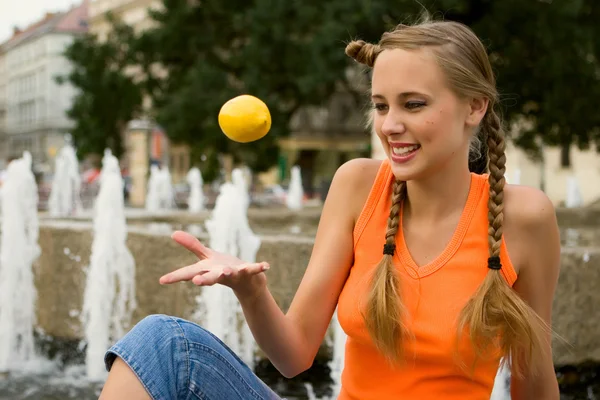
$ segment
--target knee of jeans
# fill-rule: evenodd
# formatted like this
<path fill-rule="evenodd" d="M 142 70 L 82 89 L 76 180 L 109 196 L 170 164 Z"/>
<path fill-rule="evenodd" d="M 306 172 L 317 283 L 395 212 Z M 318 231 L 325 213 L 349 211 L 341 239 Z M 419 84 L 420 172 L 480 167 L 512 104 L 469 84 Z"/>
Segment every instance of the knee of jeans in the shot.
<path fill-rule="evenodd" d="M 176 319 L 168 315 L 160 314 L 152 314 L 145 317 L 136 324 L 132 329 L 144 334 L 150 334 L 154 332 L 160 331 L 164 333 L 168 333 L 173 329 L 174 325 L 171 323 Z"/>
<path fill-rule="evenodd" d="M 177 319 L 164 315 L 151 315 L 146 317 L 138 323 L 105 354 L 105 366 L 109 371 L 115 358 L 119 356 L 127 363 L 136 374 L 144 385 L 152 393 L 169 393 L 156 398 L 181 398 L 189 384 L 189 353 L 188 344 L 185 338 L 183 330 Z"/>
<path fill-rule="evenodd" d="M 116 355 L 122 356 L 127 355 L 133 359 L 145 364 L 153 364 L 158 367 L 161 363 L 169 368 L 173 368 L 187 356 L 188 350 L 183 331 L 175 319 L 166 315 L 161 315 L 160 314 L 147 316 L 139 322 L 122 338 L 110 349 Z M 109 368 L 114 358 L 106 364 Z"/>

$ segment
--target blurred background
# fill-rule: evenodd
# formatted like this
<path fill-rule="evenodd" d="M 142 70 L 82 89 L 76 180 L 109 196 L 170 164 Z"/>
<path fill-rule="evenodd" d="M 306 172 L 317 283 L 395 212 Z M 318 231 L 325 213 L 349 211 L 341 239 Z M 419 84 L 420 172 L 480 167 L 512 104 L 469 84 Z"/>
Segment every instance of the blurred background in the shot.
<path fill-rule="evenodd" d="M 200 299 L 198 288 L 157 286 L 158 276 L 191 260 L 170 242 L 169 233 L 182 228 L 209 242 L 219 236 L 209 222 L 224 224 L 215 206 L 228 183 L 236 187 L 240 221 L 248 221 L 250 230 L 236 248 L 257 242 L 247 254 L 283 267 L 269 272 L 269 284 L 279 304 L 286 310 L 308 260 L 322 204 L 336 168 L 355 157 L 385 158 L 377 138 L 364 127 L 370 75 L 344 55 L 345 43 L 356 38 L 377 42 L 382 33 L 400 23 L 415 22 L 425 9 L 435 18 L 459 21 L 473 28 L 487 48 L 498 80 L 502 109 L 509 131 L 506 181 L 542 189 L 556 205 L 563 245 L 563 269 L 555 303 L 555 330 L 566 342 L 556 339 L 555 362 L 563 399 L 597 399 L 600 393 L 600 298 L 595 289 L 600 281 L 600 111 L 600 3 L 596 0 L 224 0 L 22 0 L 18 2 L 0 1 L 0 179 L 3 245 L 0 249 L 0 321 L 0 363 L 0 399 L 96 399 L 102 380 L 101 354 L 92 369 L 92 341 L 98 349 L 115 341 L 133 324 L 152 312 L 174 314 L 201 322 L 210 319 L 207 300 Z M 243 333 L 233 340 L 262 378 L 287 399 L 335 398 L 344 339 L 335 320 L 313 368 L 292 381 L 281 378 Z M 242 93 L 260 97 L 270 108 L 273 122 L 270 134 L 253 144 L 238 144 L 224 137 L 218 125 L 217 115 L 224 102 Z M 29 262 L 14 261 L 18 248 Z M 239 310 L 231 304 L 231 318 L 239 318 Z M 6 232 L 23 232 L 8 241 Z M 100 280 L 107 295 L 92 284 Z M 109 302 L 108 315 L 97 311 Z M 107 265 L 123 265 L 124 274 Z M 499 377 L 498 392 L 507 397 Z M 30 315 L 21 321 L 14 315 Z"/>

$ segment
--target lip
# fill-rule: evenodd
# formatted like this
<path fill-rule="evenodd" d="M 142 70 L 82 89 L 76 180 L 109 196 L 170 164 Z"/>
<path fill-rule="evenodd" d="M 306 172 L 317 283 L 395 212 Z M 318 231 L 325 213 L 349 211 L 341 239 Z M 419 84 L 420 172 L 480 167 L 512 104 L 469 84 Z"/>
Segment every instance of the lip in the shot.
<path fill-rule="evenodd" d="M 390 155 L 391 159 L 394 163 L 401 164 L 406 163 L 410 161 L 414 158 L 421 148 L 420 145 L 417 149 L 410 153 L 401 155 L 395 154 L 390 149 Z M 414 143 L 390 143 L 390 148 L 397 148 L 408 147 L 418 145 Z"/>
<path fill-rule="evenodd" d="M 390 146 L 391 147 L 395 148 L 410 147 L 410 146 L 419 145 L 418 143 L 412 143 L 392 142 L 388 142 Z"/>

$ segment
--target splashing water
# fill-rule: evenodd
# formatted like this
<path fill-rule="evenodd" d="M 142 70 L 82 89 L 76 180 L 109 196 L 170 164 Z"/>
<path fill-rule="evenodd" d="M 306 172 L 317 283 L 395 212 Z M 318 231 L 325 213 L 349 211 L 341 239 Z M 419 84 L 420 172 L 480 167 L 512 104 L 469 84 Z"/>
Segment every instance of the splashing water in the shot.
<path fill-rule="evenodd" d="M 29 361 L 35 356 L 34 351 L 33 329 L 36 322 L 35 307 L 37 294 L 35 288 L 32 268 L 34 261 L 40 256 L 40 249 L 38 245 L 39 228 L 37 213 L 38 194 L 35 179 L 31 169 L 32 165 L 31 155 L 26 151 L 22 158 L 12 161 L 8 166 L 1 198 L 3 216 L 0 243 L 0 373 L 17 367 L 18 364 Z"/>
<path fill-rule="evenodd" d="M 248 187 L 241 170 L 235 169 L 232 174 L 232 183 L 223 183 L 210 220 L 206 221 L 206 227 L 210 237 L 210 248 L 218 251 L 236 256 L 247 262 L 255 262 L 257 252 L 261 243 L 260 239 L 252 232 L 247 219 L 247 211 L 249 203 Z M 220 285 L 205 287 L 199 297 L 200 306 L 204 308 L 204 326 L 228 345 L 249 367 L 253 369 L 254 359 L 255 343 L 251 332 L 244 320 L 241 306 L 230 288 Z"/>
<path fill-rule="evenodd" d="M 100 177 L 100 190 L 95 204 L 94 217 L 94 237 L 84 296 L 82 319 L 85 330 L 85 338 L 87 342 L 86 355 L 86 372 L 90 380 L 101 380 L 105 378 L 103 359 L 104 352 L 108 349 L 110 340 L 122 337 L 130 321 L 132 310 L 136 308 L 135 295 L 135 262 L 126 245 L 127 234 L 122 187 L 123 183 L 117 159 L 107 149 L 103 159 L 103 166 Z"/>
<path fill-rule="evenodd" d="M 81 182 L 79 171 L 79 165 L 75 150 L 67 137 L 65 146 L 60 151 L 55 161 L 55 172 L 48 204 L 50 215 L 54 217 L 63 217 L 77 214 L 83 209 L 80 196 Z"/>
<path fill-rule="evenodd" d="M 290 184 L 286 200 L 287 206 L 290 209 L 296 211 L 302 209 L 303 205 L 303 199 L 304 193 L 302 183 L 301 175 L 301 171 L 299 166 L 294 166 L 291 170 L 291 177 Z"/>
<path fill-rule="evenodd" d="M 511 400 L 510 389 L 510 371 L 508 366 L 503 363 L 499 369 L 495 378 L 493 390 L 491 395 L 490 400 Z"/>
<path fill-rule="evenodd" d="M 583 201 L 579 185 L 577 179 L 574 175 L 570 175 L 567 179 L 567 189 L 565 205 L 568 208 L 574 208 L 583 206 Z"/>
<path fill-rule="evenodd" d="M 146 206 L 146 210 L 151 212 L 158 211 L 160 206 L 159 187 L 160 189 L 160 177 L 159 175 L 160 171 L 158 165 L 152 165 L 150 168 L 150 176 L 148 180 L 148 189 L 145 206 Z"/>
<path fill-rule="evenodd" d="M 332 354 L 332 359 L 329 364 L 331 372 L 331 377 L 333 381 L 333 399 L 337 398 L 341 389 L 341 375 L 344 364 L 345 349 L 345 345 L 347 337 L 345 333 L 341 327 L 337 318 L 337 309 L 334 313 L 332 320 L 333 335 Z"/>
<path fill-rule="evenodd" d="M 160 184 L 160 198 L 161 200 L 160 205 L 161 209 L 168 210 L 174 208 L 175 202 L 174 191 L 172 183 L 172 178 L 168 167 L 163 167 L 160 171 L 160 177 L 161 175 Z"/>
<path fill-rule="evenodd" d="M 146 199 L 146 210 L 152 212 L 172 209 L 174 205 L 174 192 L 171 180 L 171 175 L 167 166 L 161 169 L 156 165 L 152 165 L 150 169 L 150 177 L 148 181 L 148 191 Z"/>
<path fill-rule="evenodd" d="M 188 201 L 188 210 L 193 213 L 197 213 L 203 210 L 205 201 L 203 191 L 202 192 L 203 179 L 200 170 L 195 167 L 191 168 L 187 175 L 186 179 L 190 187 L 190 195 Z"/>

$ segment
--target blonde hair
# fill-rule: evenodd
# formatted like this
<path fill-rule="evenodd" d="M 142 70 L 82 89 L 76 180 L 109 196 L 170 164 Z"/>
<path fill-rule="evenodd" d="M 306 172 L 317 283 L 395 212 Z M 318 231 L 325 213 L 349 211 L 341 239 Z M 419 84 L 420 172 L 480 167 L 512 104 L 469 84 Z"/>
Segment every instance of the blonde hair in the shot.
<path fill-rule="evenodd" d="M 475 34 L 465 25 L 449 21 L 427 21 L 410 26 L 401 24 L 392 31 L 384 33 L 378 45 L 359 40 L 350 42 L 346 48 L 346 54 L 358 62 L 372 68 L 377 57 L 385 49 L 417 50 L 425 47 L 432 52 L 448 80 L 449 86 L 459 98 L 485 98 L 489 100 L 488 109 L 480 125 L 480 133 L 474 134 L 487 144 L 487 152 L 489 176 L 488 229 L 489 255 L 488 264 L 490 268 L 482 284 L 460 313 L 458 323 L 458 338 L 467 331 L 477 356 L 482 358 L 498 344 L 505 361 L 510 362 L 518 373 L 531 366 L 534 358 L 542 357 L 547 326 L 535 312 L 507 283 L 501 274 L 499 260 L 503 228 L 503 208 L 505 161 L 505 136 L 501 121 L 495 109 L 498 98 L 495 79 L 485 48 Z M 372 287 L 368 296 L 365 318 L 366 326 L 377 348 L 392 361 L 397 362 L 403 360 L 403 343 L 410 333 L 403 322 L 405 311 L 400 292 L 399 278 L 393 265 L 391 254 L 384 254 L 372 277 Z M 392 203 L 385 236 L 385 244 L 393 246 L 398 229 L 400 208 L 406 196 L 406 182 L 394 181 Z"/>

